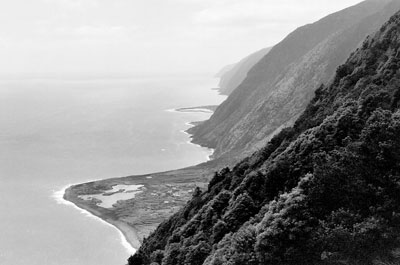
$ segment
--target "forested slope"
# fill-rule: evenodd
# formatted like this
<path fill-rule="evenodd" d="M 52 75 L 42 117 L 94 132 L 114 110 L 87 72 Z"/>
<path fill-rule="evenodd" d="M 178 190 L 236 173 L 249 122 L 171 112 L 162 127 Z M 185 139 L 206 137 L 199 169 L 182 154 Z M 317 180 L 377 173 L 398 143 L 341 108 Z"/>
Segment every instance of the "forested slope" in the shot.
<path fill-rule="evenodd" d="M 282 131 L 258 152 L 247 158 L 231 169 L 226 168 L 215 174 L 206 191 L 197 190 L 193 197 L 183 209 L 158 227 L 129 261 L 129 265 L 150 264 L 255 264 L 400 264 L 400 103 L 400 13 L 396 13 L 374 36 L 367 39 L 336 72 L 336 76 L 328 86 L 320 86 L 310 104 L 292 127 Z"/>

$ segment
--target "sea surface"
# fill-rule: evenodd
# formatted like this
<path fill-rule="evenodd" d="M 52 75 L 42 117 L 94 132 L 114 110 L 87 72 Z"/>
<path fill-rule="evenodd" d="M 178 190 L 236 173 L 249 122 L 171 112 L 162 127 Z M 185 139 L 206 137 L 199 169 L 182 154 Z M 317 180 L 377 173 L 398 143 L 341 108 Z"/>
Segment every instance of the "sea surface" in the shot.
<path fill-rule="evenodd" d="M 60 190 L 71 184 L 106 178 L 156 172 L 183 167 L 206 161 L 211 151 L 189 143 L 189 136 L 182 131 L 190 127 L 188 122 L 208 119 L 210 113 L 184 113 L 167 111 L 175 108 L 217 104 L 226 99 L 210 88 L 216 87 L 218 81 L 207 76 L 164 77 L 65 79 L 55 78 L 0 80 L 0 265 L 112 265 L 125 264 L 131 250 L 125 246 L 117 229 L 61 201 Z"/>

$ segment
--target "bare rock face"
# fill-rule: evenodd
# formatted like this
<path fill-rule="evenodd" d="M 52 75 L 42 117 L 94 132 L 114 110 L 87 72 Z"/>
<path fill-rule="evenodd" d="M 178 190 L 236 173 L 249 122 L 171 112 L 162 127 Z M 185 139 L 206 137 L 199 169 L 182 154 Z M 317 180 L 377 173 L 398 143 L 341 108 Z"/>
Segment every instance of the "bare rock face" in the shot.
<path fill-rule="evenodd" d="M 293 124 L 308 104 L 314 95 L 314 91 L 323 83 L 329 82 L 338 66 L 349 56 L 352 50 L 359 46 L 366 36 L 372 33 L 400 8 L 400 1 L 374 1 L 370 0 L 330 15 L 314 23 L 298 28 L 278 44 L 251 69 L 245 79 L 232 93 L 225 102 L 221 104 L 210 119 L 188 130 L 193 134 L 193 142 L 215 149 L 214 158 L 228 158 L 232 161 L 237 161 L 259 149 L 263 146 L 277 133 L 284 128 Z"/>

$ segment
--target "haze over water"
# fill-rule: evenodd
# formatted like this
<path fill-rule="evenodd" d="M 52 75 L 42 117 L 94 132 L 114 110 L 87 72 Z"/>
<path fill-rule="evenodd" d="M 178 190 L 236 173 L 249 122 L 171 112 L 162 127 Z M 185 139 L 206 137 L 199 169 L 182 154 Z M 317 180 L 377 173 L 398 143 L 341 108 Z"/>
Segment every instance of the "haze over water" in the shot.
<path fill-rule="evenodd" d="M 0 225 L 1 229 L 0 246 L 0 264 L 9 265 L 29 264 L 34 265 L 56 264 L 65 265 L 94 265 L 125 264 L 129 253 L 123 246 L 117 230 L 83 214 L 70 206 L 58 204 L 52 195 L 68 184 L 85 182 L 90 180 L 154 172 L 184 167 L 205 161 L 211 151 L 188 143 L 190 137 L 181 131 L 190 127 L 186 122 L 207 119 L 210 114 L 202 113 L 181 113 L 165 111 L 174 108 L 218 104 L 225 98 L 210 89 L 216 86 L 216 80 L 201 76 L 186 78 L 175 77 L 171 78 L 102 79 L 78 80 L 34 79 L 7 81 L 0 81 Z"/>

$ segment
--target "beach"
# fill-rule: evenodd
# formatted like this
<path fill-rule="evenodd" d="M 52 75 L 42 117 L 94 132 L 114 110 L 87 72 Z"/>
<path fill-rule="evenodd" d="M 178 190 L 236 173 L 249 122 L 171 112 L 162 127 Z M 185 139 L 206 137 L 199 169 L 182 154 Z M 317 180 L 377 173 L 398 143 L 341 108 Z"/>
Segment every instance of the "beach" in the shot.
<path fill-rule="evenodd" d="M 114 185 L 144 185 L 147 190 L 135 195 L 135 199 L 118 203 L 115 208 L 108 209 L 94 206 L 84 200 L 79 201 L 70 196 L 70 201 L 63 200 L 64 190 L 68 187 L 80 187 L 78 183 L 89 183 L 95 180 L 134 175 L 140 176 L 155 172 L 163 172 L 205 162 L 211 151 L 188 143 L 190 137 L 182 131 L 190 127 L 188 121 L 200 121 L 208 118 L 210 114 L 197 112 L 169 112 L 164 110 L 188 106 L 200 106 L 219 103 L 222 99 L 209 89 L 216 82 L 203 77 L 183 78 L 153 78 L 142 79 L 111 79 L 65 80 L 51 79 L 2 81 L 0 91 L 2 132 L 0 136 L 0 195 L 2 202 L 0 208 L 4 215 L 0 220 L 3 229 L 0 241 L 0 265 L 47 264 L 70 265 L 96 265 L 125 264 L 127 258 L 139 244 L 141 239 L 183 204 L 189 195 L 183 192 L 178 198 L 167 192 L 173 188 L 162 184 L 158 189 L 157 178 L 135 178 L 118 181 Z M 179 173 L 177 178 L 166 184 L 190 190 L 195 185 L 179 183 Z M 117 193 L 111 201 L 107 201 L 106 208 L 118 198 L 125 199 L 127 195 Z M 188 177 L 188 182 L 194 180 L 187 172 L 180 172 Z M 166 203 L 156 197 L 172 202 Z"/>
<path fill-rule="evenodd" d="M 191 197 L 196 187 L 205 188 L 215 169 L 204 164 L 198 166 L 158 173 L 134 176 L 101 180 L 80 184 L 72 185 L 65 189 L 63 199 L 69 203 L 73 203 L 78 208 L 99 218 L 103 221 L 116 227 L 122 234 L 133 250 L 138 249 L 144 238 L 148 236 L 150 232 L 154 231 L 158 225 L 180 209 Z M 104 193 L 112 189 L 115 185 L 140 185 L 144 187 L 143 191 L 137 194 L 132 199 L 119 201 L 110 208 L 99 207 L 99 199 L 92 200 L 84 199 L 81 197 Z"/>
<path fill-rule="evenodd" d="M 138 236 L 134 228 L 120 221 L 116 221 L 108 217 L 95 209 L 90 207 L 86 207 L 78 201 L 73 199 L 70 189 L 73 185 L 69 185 L 60 191 L 56 192 L 63 195 L 57 198 L 58 201 L 62 200 L 61 203 L 73 206 L 82 212 L 82 213 L 90 215 L 104 223 L 112 226 L 120 232 L 121 236 L 121 241 L 122 245 L 126 248 L 129 253 L 133 254 L 140 245 L 140 241 Z"/>
<path fill-rule="evenodd" d="M 215 164 L 207 164 L 213 152 L 213 149 L 208 149 L 209 153 L 204 163 L 191 167 L 163 172 L 150 174 L 117 178 L 98 180 L 80 184 L 70 185 L 59 192 L 63 194 L 61 199 L 68 204 L 72 204 L 85 213 L 90 214 L 112 226 L 118 229 L 122 237 L 121 241 L 125 248 L 132 254 L 139 248 L 144 238 L 148 236 L 162 222 L 178 211 L 191 197 L 196 187 L 205 188 L 214 171 L 218 168 Z M 217 106 L 202 106 L 204 107 L 183 108 L 166 110 L 172 112 L 191 113 L 196 112 L 205 113 L 212 112 Z M 123 188 L 119 190 L 118 186 L 126 189 L 133 186 L 133 191 L 140 191 L 136 194 L 132 194 L 131 198 L 127 198 L 114 201 L 110 203 L 106 201 L 111 196 L 125 192 Z M 179 130 L 190 137 L 191 136 L 186 130 Z M 200 145 L 194 144 L 190 140 L 186 143 L 201 147 Z M 186 122 L 185 125 L 192 127 L 192 122 Z"/>

